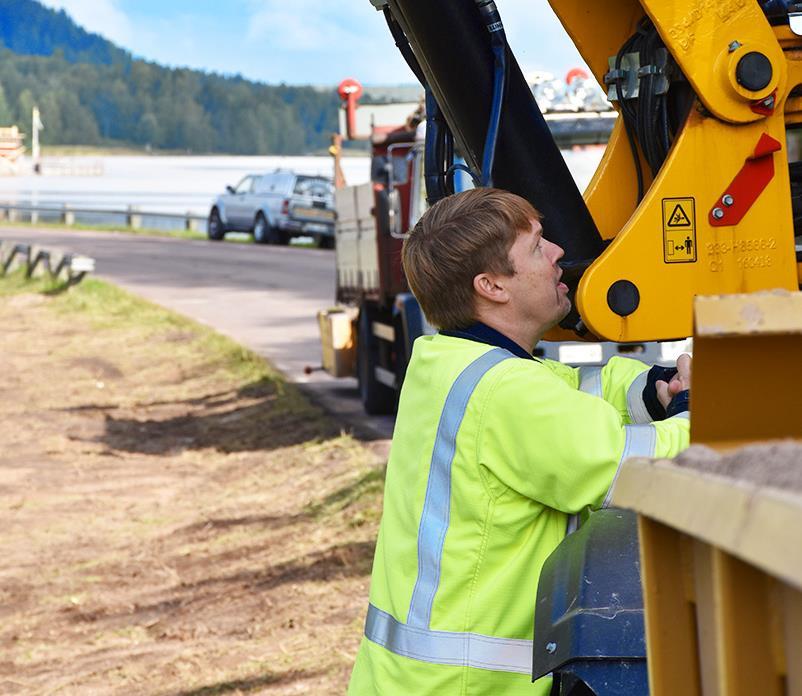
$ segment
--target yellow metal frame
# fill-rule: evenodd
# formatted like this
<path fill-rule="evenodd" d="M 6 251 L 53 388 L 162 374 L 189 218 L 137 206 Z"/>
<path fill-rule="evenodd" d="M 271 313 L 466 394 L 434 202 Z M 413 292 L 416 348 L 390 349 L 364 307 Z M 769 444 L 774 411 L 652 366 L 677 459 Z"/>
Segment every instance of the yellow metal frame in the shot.
<path fill-rule="evenodd" d="M 695 307 L 694 358 L 691 440 L 724 450 L 752 442 L 784 438 L 802 438 L 802 372 L 797 368 L 802 351 L 802 293 L 763 292 L 755 294 L 697 298 Z"/>
<path fill-rule="evenodd" d="M 802 551 L 797 538 L 802 519 L 802 496 L 678 467 L 671 461 L 630 460 L 625 463 L 614 491 L 612 504 L 638 511 L 649 674 L 651 696 L 756 696 L 802 696 Z"/>
<path fill-rule="evenodd" d="M 590 331 L 602 338 L 623 342 L 686 337 L 694 333 L 691 440 L 723 450 L 775 438 L 802 438 L 802 374 L 796 367 L 802 351 L 802 294 L 798 293 L 802 271 L 795 258 L 785 127 L 802 124 L 802 99 L 788 96 L 802 81 L 802 42 L 786 28 L 772 28 L 755 1 L 700 2 L 696 0 L 610 0 L 601 4 L 577 0 L 551 0 L 551 5 L 600 83 L 608 69 L 608 57 L 616 54 L 644 13 L 651 18 L 666 46 L 698 96 L 662 167 L 637 205 L 632 158 L 620 120 L 584 198 L 608 247 L 584 274 L 576 294 L 579 311 Z M 628 461 L 623 466 L 613 492 L 613 504 L 638 511 L 650 687 L 651 696 L 802 696 L 802 548 L 798 539 L 802 521 L 802 496 L 678 467 L 672 462 Z M 737 225 L 711 225 L 709 216 L 764 134 L 781 143 L 781 149 L 771 155 L 775 174 Z M 754 93 L 738 84 L 734 72 L 741 57 L 752 50 L 764 54 L 773 66 L 771 82 Z M 641 299 L 637 309 L 627 317 L 616 316 L 607 304 L 608 288 L 619 279 L 635 283 Z M 672 241 L 678 257 L 668 258 L 669 221 L 690 219 L 687 238 Z M 760 114 L 759 102 L 774 97 L 774 111 Z"/>
<path fill-rule="evenodd" d="M 801 273 L 795 259 L 786 147 L 773 154 L 774 177 L 738 224 L 724 227 L 709 225 L 709 213 L 752 153 L 762 134 L 786 144 L 786 104 L 790 90 L 802 82 L 802 43 L 785 29 L 772 29 L 755 1 L 737 0 L 721 3 L 701 3 L 696 0 L 613 0 L 603 3 L 588 3 L 583 0 L 550 0 L 553 8 L 600 83 L 608 67 L 608 57 L 617 52 L 645 12 L 651 17 L 669 51 L 699 96 L 654 182 L 645 177 L 648 190 L 636 208 L 636 183 L 629 145 L 619 122 L 600 165 L 584 198 L 603 237 L 613 241 L 585 273 L 577 291 L 577 305 L 584 322 L 595 336 L 614 341 L 637 341 L 682 338 L 692 334 L 692 302 L 696 295 L 742 293 L 775 288 L 798 290 Z M 668 262 L 666 208 L 679 201 L 683 213 L 693 217 L 691 234 L 684 241 L 693 252 L 686 262 Z M 773 65 L 772 81 L 759 92 L 749 92 L 735 81 L 735 66 L 745 52 L 760 50 Z M 607 304 L 608 288 L 618 280 L 628 280 L 637 287 L 641 301 L 634 313 L 624 318 L 614 313 Z M 753 103 L 775 93 L 775 110 L 769 117 L 752 111 Z M 788 103 L 788 122 L 799 123 L 802 100 L 795 98 Z"/>
<path fill-rule="evenodd" d="M 613 491 L 612 505 L 634 509 L 638 516 L 650 691 L 652 696 L 802 696 L 802 544 L 798 541 L 802 522 L 802 494 L 703 472 L 664 460 L 632 459 L 624 462 Z M 792 438 L 802 442 L 802 374 L 796 367 L 802 351 L 802 293 L 776 292 L 696 298 L 693 366 L 691 440 L 725 451 L 750 442 Z"/>

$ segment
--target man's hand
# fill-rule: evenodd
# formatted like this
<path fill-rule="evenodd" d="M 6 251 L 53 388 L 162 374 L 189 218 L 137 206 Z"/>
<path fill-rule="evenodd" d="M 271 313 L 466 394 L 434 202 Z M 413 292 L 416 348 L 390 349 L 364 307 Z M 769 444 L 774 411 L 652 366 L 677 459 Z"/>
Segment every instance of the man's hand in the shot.
<path fill-rule="evenodd" d="M 677 363 L 677 374 L 668 382 L 659 379 L 655 384 L 658 399 L 665 409 L 667 408 L 673 397 L 680 392 L 690 388 L 691 376 L 691 366 L 692 360 L 691 356 L 686 353 L 679 356 Z"/>

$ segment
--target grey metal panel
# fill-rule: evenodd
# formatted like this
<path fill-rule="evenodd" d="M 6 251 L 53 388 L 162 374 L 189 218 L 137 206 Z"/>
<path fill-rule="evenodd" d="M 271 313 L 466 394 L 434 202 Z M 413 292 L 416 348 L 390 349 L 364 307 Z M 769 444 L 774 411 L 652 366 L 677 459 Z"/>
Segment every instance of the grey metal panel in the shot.
<path fill-rule="evenodd" d="M 374 203 L 373 188 L 371 182 L 357 186 L 347 187 L 334 192 L 338 217 L 336 227 L 337 243 L 336 266 L 339 286 L 338 290 L 347 294 L 373 292 L 378 290 L 379 267 L 375 220 L 373 214 Z"/>
<path fill-rule="evenodd" d="M 336 235 L 336 264 L 338 284 L 339 289 L 358 290 L 359 248 L 359 215 L 356 202 L 356 187 L 347 187 L 335 191 L 335 204 L 337 212 Z"/>
<path fill-rule="evenodd" d="M 359 227 L 359 255 L 360 289 L 365 292 L 379 291 L 379 265 L 376 222 L 373 213 L 375 203 L 372 183 L 368 183 L 356 187 L 355 193 Z"/>

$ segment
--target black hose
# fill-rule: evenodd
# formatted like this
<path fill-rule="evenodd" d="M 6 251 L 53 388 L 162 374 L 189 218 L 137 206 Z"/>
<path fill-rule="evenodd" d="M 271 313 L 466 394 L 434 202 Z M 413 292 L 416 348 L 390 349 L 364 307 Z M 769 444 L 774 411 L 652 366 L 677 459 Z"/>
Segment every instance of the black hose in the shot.
<path fill-rule="evenodd" d="M 493 186 L 493 167 L 507 77 L 507 42 L 500 15 L 493 0 L 475 0 L 486 27 L 491 37 L 491 47 L 494 58 L 493 87 L 490 115 L 484 143 L 481 172 L 482 186 Z"/>
<path fill-rule="evenodd" d="M 493 94 L 491 106 L 491 111 L 483 153 L 482 172 L 482 186 L 493 186 L 492 172 L 503 103 L 506 77 L 506 42 L 493 42 L 494 66 L 494 77 Z"/>
<path fill-rule="evenodd" d="M 418 61 L 411 48 L 403 29 L 392 14 L 389 5 L 384 10 L 385 19 L 392 35 L 396 45 L 408 65 L 421 85 L 426 86 L 426 80 L 423 71 Z"/>
<path fill-rule="evenodd" d="M 637 114 L 627 102 L 621 86 L 622 79 L 618 78 L 615 83 L 616 95 L 621 111 L 625 130 L 630 147 L 636 172 L 637 182 L 637 205 L 642 200 L 644 191 L 643 177 L 638 149 L 633 131 L 634 127 L 633 122 L 636 118 Z M 620 71 L 621 64 L 623 57 L 629 50 L 635 41 L 634 35 L 623 45 L 616 56 L 615 65 L 615 70 Z"/>
<path fill-rule="evenodd" d="M 426 119 L 426 132 L 424 154 L 424 177 L 428 204 L 432 205 L 448 195 L 444 165 L 447 147 L 446 147 L 448 127 L 431 90 L 427 87 L 425 93 Z"/>
<path fill-rule="evenodd" d="M 461 163 L 454 163 L 446 171 L 446 184 L 450 192 L 454 194 L 454 181 L 453 183 L 454 176 L 457 171 L 462 171 L 467 173 L 471 178 L 474 185 L 478 187 L 483 185 L 481 178 L 466 165 Z"/>

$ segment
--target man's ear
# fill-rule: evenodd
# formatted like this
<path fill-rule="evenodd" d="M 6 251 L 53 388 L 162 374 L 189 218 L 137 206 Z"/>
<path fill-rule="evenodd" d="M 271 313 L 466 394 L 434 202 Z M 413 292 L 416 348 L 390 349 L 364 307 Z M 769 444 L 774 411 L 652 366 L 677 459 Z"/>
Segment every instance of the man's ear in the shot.
<path fill-rule="evenodd" d="M 483 299 L 495 303 L 504 304 L 508 302 L 510 298 L 507 290 L 503 285 L 498 282 L 498 277 L 493 274 L 481 273 L 474 277 L 473 282 L 473 286 L 476 293 Z"/>

